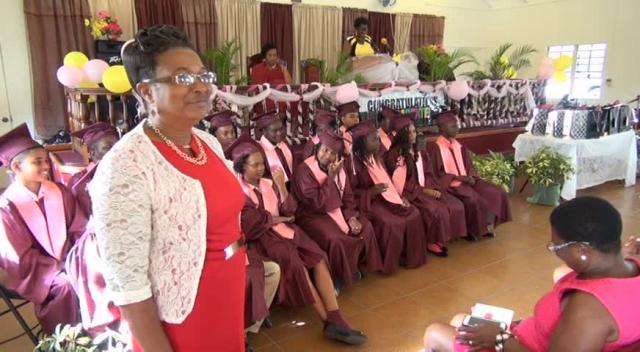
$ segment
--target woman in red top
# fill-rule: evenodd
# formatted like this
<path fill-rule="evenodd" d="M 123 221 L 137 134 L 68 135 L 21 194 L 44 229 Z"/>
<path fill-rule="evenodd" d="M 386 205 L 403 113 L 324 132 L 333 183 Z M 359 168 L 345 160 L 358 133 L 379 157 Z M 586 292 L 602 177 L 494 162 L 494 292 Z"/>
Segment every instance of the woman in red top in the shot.
<path fill-rule="evenodd" d="M 292 83 L 292 78 L 286 67 L 280 64 L 277 48 L 272 44 L 267 44 L 262 47 L 261 54 L 263 61 L 250 68 L 250 84 L 262 84 L 267 83 L 273 88 L 283 85 Z M 256 104 L 254 111 L 259 114 L 276 109 L 274 102 L 270 99 L 266 99 L 263 104 Z M 282 111 L 286 110 L 286 103 L 280 103 L 278 108 Z M 297 103 L 292 103 L 292 110 L 297 109 Z"/>
<path fill-rule="evenodd" d="M 456 328 L 439 324 L 430 325 L 425 335 L 426 351 L 483 351 L 488 350 L 516 352 L 525 351 L 541 352 L 580 351 L 619 351 L 640 341 L 640 259 L 622 256 L 621 249 L 622 220 L 617 210 L 605 200 L 594 197 L 579 197 L 557 207 L 550 216 L 551 230 L 551 241 L 547 246 L 548 250 L 557 256 L 573 270 L 558 281 L 550 292 L 543 296 L 536 305 L 533 316 L 511 326 L 511 332 L 506 332 L 495 326 L 482 324 L 470 327 L 463 326 Z"/>

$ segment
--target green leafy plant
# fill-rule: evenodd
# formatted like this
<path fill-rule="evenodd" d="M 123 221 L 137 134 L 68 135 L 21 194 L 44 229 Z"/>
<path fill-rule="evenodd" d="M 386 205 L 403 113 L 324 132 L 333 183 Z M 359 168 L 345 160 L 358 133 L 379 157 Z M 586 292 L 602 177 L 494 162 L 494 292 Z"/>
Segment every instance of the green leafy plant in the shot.
<path fill-rule="evenodd" d="M 429 45 L 414 50 L 420 61 L 418 68 L 421 80 L 432 81 L 444 80 L 451 81 L 455 80 L 455 70 L 461 66 L 468 63 L 473 63 L 478 64 L 477 60 L 468 50 L 462 49 L 456 49 L 447 54 L 441 46 Z"/>
<path fill-rule="evenodd" d="M 523 45 L 515 48 L 513 43 L 506 43 L 499 46 L 486 64 L 487 71 L 477 70 L 467 74 L 475 80 L 492 79 L 492 80 L 509 79 L 515 79 L 519 71 L 531 66 L 530 55 L 538 51 L 530 45 Z"/>
<path fill-rule="evenodd" d="M 558 185 L 562 184 L 565 180 L 567 176 L 571 175 L 574 171 L 569 158 L 555 151 L 548 147 L 542 147 L 527 159 L 523 167 L 523 172 L 530 180 L 532 184 L 545 186 Z"/>
<path fill-rule="evenodd" d="M 113 330 L 108 329 L 104 332 L 92 338 L 82 327 L 81 324 L 74 326 L 67 324 L 63 326 L 59 324 L 52 335 L 48 335 L 42 338 L 34 349 L 34 352 L 92 352 L 96 351 L 123 352 L 127 349 L 124 341 L 124 337 L 119 333 Z"/>
<path fill-rule="evenodd" d="M 338 60 L 338 63 L 335 69 L 329 69 L 326 61 L 321 59 L 313 58 L 307 60 L 307 64 L 318 68 L 320 72 L 320 82 L 327 83 L 333 85 L 345 83 L 352 80 L 358 84 L 365 83 L 365 79 L 361 74 L 357 74 L 350 80 L 349 74 L 351 70 L 349 57 L 347 54 L 341 53 Z"/>
<path fill-rule="evenodd" d="M 512 181 L 516 174 L 516 168 L 513 161 L 503 154 L 489 151 L 489 156 L 484 156 L 472 155 L 471 157 L 476 171 L 482 179 L 503 187 L 508 192 L 510 189 Z"/>
<path fill-rule="evenodd" d="M 233 76 L 238 68 L 238 65 L 234 61 L 235 56 L 240 52 L 240 45 L 236 39 L 233 40 L 225 42 L 222 47 L 213 49 L 207 49 L 202 55 L 206 67 L 210 70 L 216 73 L 217 79 L 217 84 L 231 84 Z"/>

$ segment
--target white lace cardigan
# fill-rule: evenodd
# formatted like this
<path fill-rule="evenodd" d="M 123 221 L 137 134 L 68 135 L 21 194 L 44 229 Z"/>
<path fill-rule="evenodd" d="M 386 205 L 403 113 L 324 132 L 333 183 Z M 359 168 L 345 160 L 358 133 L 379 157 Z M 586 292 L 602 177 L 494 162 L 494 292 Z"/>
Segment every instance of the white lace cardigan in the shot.
<path fill-rule="evenodd" d="M 200 182 L 181 173 L 163 157 L 145 133 L 141 123 L 124 136 L 102 160 L 89 187 L 93 205 L 93 219 L 100 252 L 105 264 L 105 280 L 115 305 L 131 304 L 153 297 L 157 306 L 160 320 L 170 323 L 182 323 L 193 308 L 205 257 L 207 212 L 205 197 Z M 225 159 L 219 142 L 210 134 L 194 129 L 194 133 L 204 141 L 225 163 L 232 173 L 232 163 Z"/>

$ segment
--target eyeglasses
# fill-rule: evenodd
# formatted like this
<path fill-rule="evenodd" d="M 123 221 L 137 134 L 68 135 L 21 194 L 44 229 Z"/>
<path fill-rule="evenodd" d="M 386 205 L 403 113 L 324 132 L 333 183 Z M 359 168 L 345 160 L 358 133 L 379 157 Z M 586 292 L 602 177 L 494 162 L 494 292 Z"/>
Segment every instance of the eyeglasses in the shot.
<path fill-rule="evenodd" d="M 208 71 L 197 74 L 191 73 L 178 73 L 172 76 L 152 79 L 146 79 L 141 82 L 146 83 L 173 83 L 177 85 L 184 86 L 191 86 L 195 84 L 196 80 L 202 83 L 207 84 L 215 84 L 217 78 L 215 73 Z"/>
<path fill-rule="evenodd" d="M 561 250 L 574 244 L 581 244 L 589 246 L 590 244 L 589 242 L 575 241 L 571 241 L 562 244 L 556 245 L 552 242 L 548 242 L 547 247 L 548 251 L 552 253 L 556 253 Z"/>

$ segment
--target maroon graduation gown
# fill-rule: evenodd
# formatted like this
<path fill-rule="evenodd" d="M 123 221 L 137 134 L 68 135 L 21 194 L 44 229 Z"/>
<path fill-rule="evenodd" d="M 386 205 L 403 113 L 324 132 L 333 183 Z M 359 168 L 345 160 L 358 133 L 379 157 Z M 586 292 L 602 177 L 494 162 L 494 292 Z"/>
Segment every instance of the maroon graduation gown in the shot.
<path fill-rule="evenodd" d="M 408 155 L 403 157 L 406 165 L 406 177 L 402 195 L 410 202 L 419 209 L 426 227 L 426 239 L 428 244 L 439 243 L 444 244 L 449 242 L 455 237 L 451 227 L 452 220 L 449 209 L 446 202 L 431 197 L 424 193 L 423 189 L 420 185 L 418 179 L 418 171 L 416 161 L 412 155 Z M 389 174 L 392 176 L 398 165 L 403 156 L 399 147 L 394 147 L 385 154 L 385 165 Z M 453 209 L 459 213 L 453 216 L 464 215 L 464 209 L 460 203 L 459 209 Z"/>
<path fill-rule="evenodd" d="M 273 223 L 272 215 L 265 208 L 261 195 L 257 195 L 260 204 L 256 204 L 247 196 L 241 217 L 241 226 L 247 240 L 249 248 L 254 248 L 260 255 L 277 263 L 281 269 L 281 279 L 279 285 L 277 303 L 292 306 L 301 306 L 310 305 L 315 302 L 307 280 L 307 270 L 316 266 L 321 260 L 325 259 L 325 254 L 314 241 L 307 236 L 302 229 L 293 224 L 287 224 L 295 230 L 295 236 L 291 240 L 282 237 L 272 229 Z M 274 189 L 279 199 L 279 211 L 281 216 L 293 216 L 297 209 L 297 202 L 291 194 L 283 201 L 274 185 Z"/>
<path fill-rule="evenodd" d="M 349 180 L 346 178 L 342 196 L 335 182 L 327 180 L 321 185 L 317 181 L 308 165 L 304 161 L 298 167 L 294 175 L 293 188 L 296 196 L 300 203 L 295 221 L 327 254 L 330 268 L 333 276 L 340 279 L 347 286 L 353 284 L 353 278 L 358 269 L 360 263 L 365 264 L 368 271 L 372 272 L 381 271 L 382 267 L 382 261 L 379 248 L 373 227 L 366 217 L 360 215 L 356 209 Z M 336 208 L 340 208 L 347 223 L 351 217 L 356 217 L 363 226 L 359 235 L 345 234 L 327 212 Z"/>
<path fill-rule="evenodd" d="M 450 186 L 456 175 L 446 173 L 438 145 L 433 142 L 427 143 L 427 150 L 430 157 L 433 162 L 435 175 L 442 189 L 446 189 L 464 203 L 467 223 L 467 228 L 470 235 L 477 236 L 484 235 L 488 230 L 488 226 L 489 215 L 496 218 L 494 222 L 496 226 L 504 222 L 511 221 L 511 211 L 508 196 L 506 192 L 498 186 L 492 184 L 479 178 L 473 166 L 466 147 L 462 146 L 463 162 L 468 175 L 475 178 L 476 184 L 472 186 L 463 183 L 457 187 Z"/>
<path fill-rule="evenodd" d="M 91 203 L 91 199 L 88 191 L 87 186 L 92 179 L 96 171 L 98 164 L 90 163 L 85 169 L 73 175 L 70 179 L 68 185 L 72 192 L 76 198 L 78 205 L 78 209 L 84 212 L 84 214 L 88 217 L 92 214 Z"/>
<path fill-rule="evenodd" d="M 9 279 L 6 288 L 16 292 L 21 296 L 34 304 L 35 312 L 44 332 L 49 334 L 53 332 L 57 324 L 77 324 L 79 320 L 78 303 L 77 298 L 67 276 L 64 272 L 64 260 L 71 246 L 83 232 L 86 220 L 80 212 L 76 212 L 76 202 L 72 194 L 65 186 L 55 183 L 61 191 L 67 227 L 66 240 L 61 261 L 50 255 L 31 232 L 26 222 L 30 219 L 24 219 L 14 204 L 3 195 L 0 199 L 0 214 L 4 228 L 0 235 L 0 266 L 7 272 Z M 45 215 L 43 198 L 38 205 Z"/>
<path fill-rule="evenodd" d="M 303 150 L 302 159 L 303 161 L 307 159 L 309 157 L 313 155 L 313 150 L 317 142 L 314 142 L 313 137 L 310 137 L 307 141 L 305 145 Z"/>
<path fill-rule="evenodd" d="M 388 274 L 397 271 L 399 267 L 400 259 L 404 256 L 406 260 L 406 267 L 411 268 L 418 267 L 426 263 L 426 243 L 424 226 L 419 211 L 413 206 L 408 208 L 388 202 L 380 195 L 374 195 L 371 190 L 374 183 L 368 172 L 366 165 L 357 157 L 345 157 L 345 169 L 349 176 L 357 207 L 373 224 L 383 259 L 383 272 Z"/>
<path fill-rule="evenodd" d="M 269 314 L 269 308 L 265 300 L 264 289 L 265 291 L 265 276 L 263 259 L 254 246 L 247 247 L 247 258 L 249 263 L 246 267 L 245 294 L 245 328 L 251 327 L 254 323 L 266 318 Z"/>

